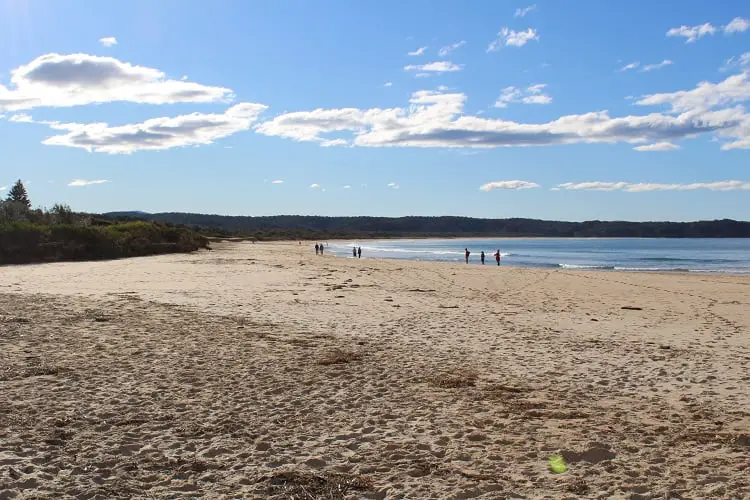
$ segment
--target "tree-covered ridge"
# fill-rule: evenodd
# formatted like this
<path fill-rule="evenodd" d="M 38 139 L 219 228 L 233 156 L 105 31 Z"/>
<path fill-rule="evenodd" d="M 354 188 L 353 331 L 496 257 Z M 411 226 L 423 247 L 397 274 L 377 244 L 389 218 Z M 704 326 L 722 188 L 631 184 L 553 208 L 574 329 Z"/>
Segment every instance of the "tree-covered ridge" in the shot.
<path fill-rule="evenodd" d="M 215 235 L 233 235 L 251 237 L 261 240 L 371 237 L 376 238 L 401 237 L 579 237 L 710 238 L 750 238 L 750 222 L 727 220 L 685 222 L 649 222 L 603 221 L 567 222 L 517 218 L 503 219 L 490 219 L 459 217 L 332 217 L 283 215 L 255 217 L 214 215 L 186 213 L 165 213 L 149 214 L 125 212 L 107 215 L 136 217 L 162 222 L 187 225 Z"/>

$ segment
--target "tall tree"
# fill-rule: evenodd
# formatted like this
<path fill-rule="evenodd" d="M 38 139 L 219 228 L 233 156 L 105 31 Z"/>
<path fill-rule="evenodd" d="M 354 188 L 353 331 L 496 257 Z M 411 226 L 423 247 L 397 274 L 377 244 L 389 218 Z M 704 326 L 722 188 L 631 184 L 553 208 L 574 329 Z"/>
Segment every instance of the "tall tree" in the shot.
<path fill-rule="evenodd" d="M 13 185 L 13 186 L 9 192 L 7 199 L 9 201 L 24 204 L 27 208 L 31 208 L 31 203 L 27 192 L 25 187 L 20 179 Z"/>

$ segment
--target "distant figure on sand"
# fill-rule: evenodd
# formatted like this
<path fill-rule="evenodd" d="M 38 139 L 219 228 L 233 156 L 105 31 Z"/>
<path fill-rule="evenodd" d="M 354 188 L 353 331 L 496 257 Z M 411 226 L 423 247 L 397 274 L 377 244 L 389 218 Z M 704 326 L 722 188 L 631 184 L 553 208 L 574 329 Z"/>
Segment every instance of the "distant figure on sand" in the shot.
<path fill-rule="evenodd" d="M 485 255 L 484 251 L 481 251 L 480 257 L 481 261 L 481 264 L 484 265 L 485 263 Z"/>
<path fill-rule="evenodd" d="M 323 255 L 324 247 L 322 243 L 320 243 L 319 247 L 320 251 L 320 255 L 322 256 Z"/>
<path fill-rule="evenodd" d="M 353 257 L 356 258 L 357 256 L 357 247 L 353 247 Z"/>
<path fill-rule="evenodd" d="M 315 246 L 315 250 L 317 256 L 319 253 L 319 246 L 316 242 Z"/>
<path fill-rule="evenodd" d="M 498 266 L 500 266 L 500 250 L 498 249 L 496 253 L 494 255 L 496 261 Z"/>
<path fill-rule="evenodd" d="M 467 265 L 469 262 L 470 250 L 469 252 L 468 248 L 465 248 L 465 260 Z"/>
<path fill-rule="evenodd" d="M 358 255 L 358 258 L 361 258 L 362 251 L 361 247 L 358 247 L 357 251 Z"/>

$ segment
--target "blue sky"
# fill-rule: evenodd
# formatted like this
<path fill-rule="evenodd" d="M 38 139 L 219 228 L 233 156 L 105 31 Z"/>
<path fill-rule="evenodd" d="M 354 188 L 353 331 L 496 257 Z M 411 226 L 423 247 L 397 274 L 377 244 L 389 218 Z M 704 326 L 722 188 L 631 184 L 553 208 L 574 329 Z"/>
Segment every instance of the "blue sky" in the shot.
<path fill-rule="evenodd" d="M 358 215 L 453 215 L 563 219 L 685 220 L 723 218 L 750 219 L 750 44 L 750 5 L 745 1 L 576 2 L 550 1 L 213 2 L 183 1 L 76 2 L 0 0 L 0 188 L 23 178 L 36 205 L 68 202 L 74 209 L 98 212 L 114 210 L 179 211 L 250 215 L 283 214 Z"/>

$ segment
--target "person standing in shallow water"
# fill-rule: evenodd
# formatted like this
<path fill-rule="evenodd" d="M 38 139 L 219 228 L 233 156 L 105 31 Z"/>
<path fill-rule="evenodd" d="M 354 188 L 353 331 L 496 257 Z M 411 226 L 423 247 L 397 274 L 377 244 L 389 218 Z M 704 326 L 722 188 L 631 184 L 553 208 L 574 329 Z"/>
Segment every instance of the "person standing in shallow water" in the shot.
<path fill-rule="evenodd" d="M 495 256 L 496 261 L 498 266 L 500 266 L 500 250 L 498 249 L 494 256 Z"/>
<path fill-rule="evenodd" d="M 316 242 L 315 246 L 315 250 L 317 256 L 319 253 L 319 246 Z"/>
<path fill-rule="evenodd" d="M 467 249 L 469 248 L 465 248 L 465 261 L 467 265 L 469 262 L 469 257 L 471 252 Z"/>
<path fill-rule="evenodd" d="M 357 256 L 357 247 L 353 247 L 353 257 L 356 258 Z"/>
<path fill-rule="evenodd" d="M 361 246 L 360 248 L 359 246 L 357 250 L 358 258 L 361 258 L 362 252 Z"/>

